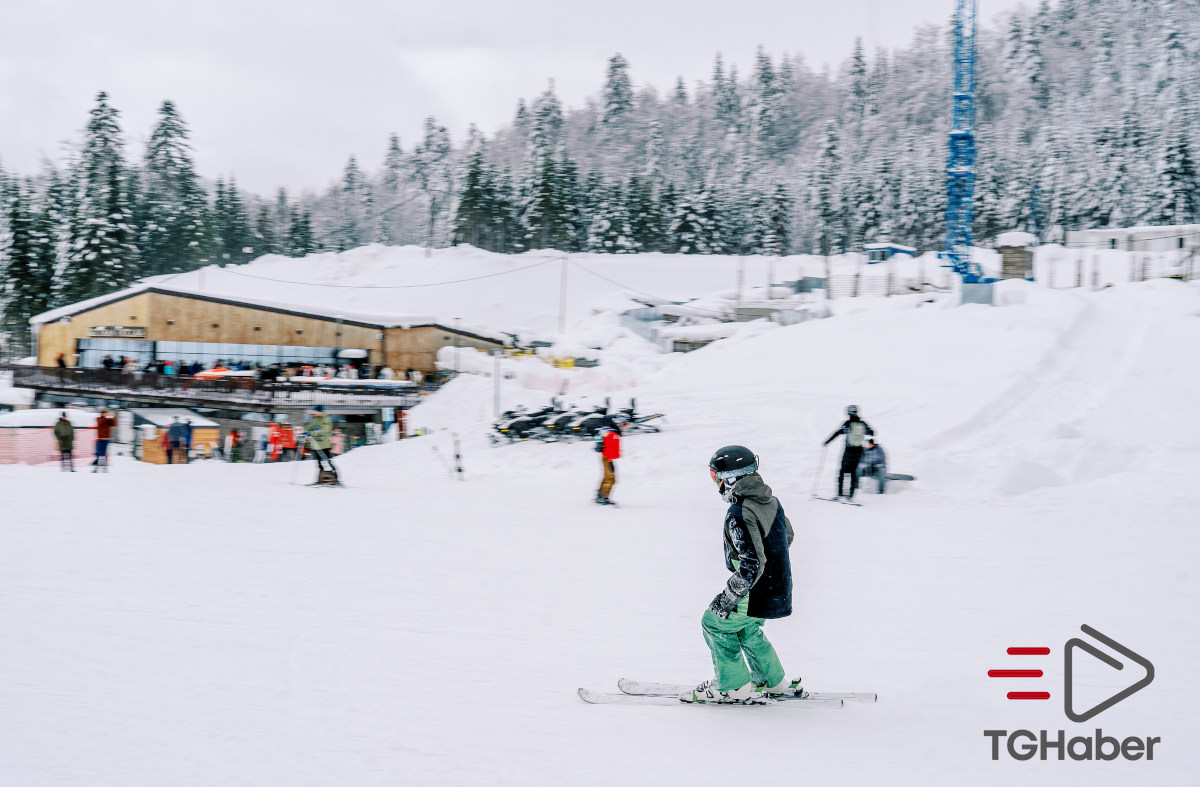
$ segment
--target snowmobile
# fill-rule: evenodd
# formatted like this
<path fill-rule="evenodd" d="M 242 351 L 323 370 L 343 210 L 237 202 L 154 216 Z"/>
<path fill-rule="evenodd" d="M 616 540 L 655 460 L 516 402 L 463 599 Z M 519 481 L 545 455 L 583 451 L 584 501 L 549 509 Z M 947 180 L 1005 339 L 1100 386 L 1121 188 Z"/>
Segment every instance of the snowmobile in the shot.
<path fill-rule="evenodd" d="M 608 413 L 608 400 L 602 405 L 597 405 L 593 411 L 580 414 L 569 422 L 567 429 L 570 436 L 574 438 L 587 439 L 593 438 L 599 429 L 612 423 L 612 418 Z"/>
<path fill-rule="evenodd" d="M 506 439 L 511 442 L 530 438 L 534 436 L 541 427 L 542 420 L 556 410 L 552 405 L 532 412 L 527 412 L 522 408 L 505 412 L 494 425 L 495 433 L 489 433 L 489 437 L 494 443 Z"/>
<path fill-rule="evenodd" d="M 636 399 L 631 399 L 629 407 L 621 409 L 614 418 L 622 424 L 622 431 L 627 434 L 642 433 L 657 433 L 661 431 L 661 426 L 649 422 L 666 417 L 661 413 L 656 413 L 645 415 L 638 415 L 636 411 Z"/>

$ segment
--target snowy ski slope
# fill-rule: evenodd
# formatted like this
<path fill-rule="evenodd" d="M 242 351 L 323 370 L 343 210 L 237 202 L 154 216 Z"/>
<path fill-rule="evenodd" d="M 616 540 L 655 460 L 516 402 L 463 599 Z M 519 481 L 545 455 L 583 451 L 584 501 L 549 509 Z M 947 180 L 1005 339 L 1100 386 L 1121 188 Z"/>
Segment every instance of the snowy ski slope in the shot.
<path fill-rule="evenodd" d="M 1200 764 L 1197 599 L 1200 299 L 1196 287 L 1160 280 L 1087 294 L 1006 283 L 1000 308 L 874 300 L 827 320 L 744 334 L 665 362 L 633 390 L 641 409 L 668 413 L 663 434 L 627 438 L 611 510 L 591 504 L 599 464 L 589 444 L 488 446 L 483 436 L 491 410 L 492 380 L 464 375 L 414 413 L 414 422 L 447 431 L 352 453 L 342 461 L 345 490 L 289 485 L 295 466 L 143 466 L 119 461 L 108 476 L 64 475 L 49 467 L 0 467 L 0 675 L 0 785 L 727 785 L 734 781 L 765 785 L 1190 785 Z M 879 703 L 841 709 L 588 706 L 575 697 L 578 686 L 613 691 L 618 677 L 697 683 L 712 672 L 697 623 L 725 579 L 719 530 L 723 509 L 704 468 L 713 449 L 732 441 L 752 447 L 795 526 L 795 615 L 765 627 L 789 672 L 817 690 L 878 691 Z M 1154 661 L 1152 685 L 1085 724 L 1071 724 L 1061 711 L 1062 646 L 1086 623 Z M 809 500 L 821 446 L 852 402 L 876 428 L 896 470 L 918 476 L 886 495 L 863 494 L 861 509 Z M 1111 735 L 1161 736 L 1153 762 L 991 761 L 987 729 Z M 986 670 L 1011 666 L 1010 645 L 1050 645 L 1043 679 L 1002 683 Z M 452 429 L 461 435 L 467 480 L 453 481 L 433 449 L 448 455 Z M 1081 690 L 1104 698 L 1126 676 L 1101 668 L 1080 678 Z M 1050 702 L 1008 702 L 1010 689 L 1051 691 Z M 538 403 L 547 393 L 508 386 L 504 401 Z M 836 456 L 829 452 L 821 489 L 829 493 Z"/>

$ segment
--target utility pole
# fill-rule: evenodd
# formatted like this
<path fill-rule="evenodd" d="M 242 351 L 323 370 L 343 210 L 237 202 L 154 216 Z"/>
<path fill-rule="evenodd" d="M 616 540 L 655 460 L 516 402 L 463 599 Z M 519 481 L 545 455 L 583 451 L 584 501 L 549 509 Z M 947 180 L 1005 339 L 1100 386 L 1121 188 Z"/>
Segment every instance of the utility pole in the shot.
<path fill-rule="evenodd" d="M 569 259 L 568 255 L 564 253 L 562 259 L 560 288 L 559 321 L 558 331 L 560 336 L 565 333 L 568 272 Z"/>
<path fill-rule="evenodd" d="M 503 350 L 497 349 L 493 351 L 494 359 L 494 417 L 499 417 L 500 411 L 502 364 Z"/>
<path fill-rule="evenodd" d="M 734 321 L 737 322 L 737 311 L 741 308 L 744 279 L 744 266 L 745 260 L 744 256 L 738 256 L 738 265 L 736 289 L 736 295 L 734 317 Z"/>

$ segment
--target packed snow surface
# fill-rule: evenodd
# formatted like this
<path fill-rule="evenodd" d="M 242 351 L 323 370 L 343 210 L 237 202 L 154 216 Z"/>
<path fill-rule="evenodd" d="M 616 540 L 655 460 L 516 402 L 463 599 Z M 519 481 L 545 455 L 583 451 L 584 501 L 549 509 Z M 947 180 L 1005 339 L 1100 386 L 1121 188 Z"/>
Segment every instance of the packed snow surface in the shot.
<path fill-rule="evenodd" d="M 345 489 L 308 489 L 312 465 L 140 465 L 118 459 L 109 475 L 62 474 L 52 467 L 0 467 L 4 514 L 0 522 L 0 784 L 22 785 L 720 785 L 1184 785 L 1200 770 L 1200 689 L 1196 680 L 1200 421 L 1191 412 L 1200 394 L 1200 299 L 1194 286 L 1160 280 L 1084 294 L 1017 282 L 1001 285 L 996 308 L 880 299 L 817 321 L 738 335 L 687 355 L 670 356 L 617 399 L 635 395 L 639 411 L 667 413 L 664 432 L 625 438 L 612 509 L 592 504 L 600 463 L 588 443 L 488 446 L 495 378 L 465 374 L 412 413 L 412 423 L 443 432 L 354 452 L 340 460 Z M 765 626 L 788 671 L 814 690 L 878 691 L 879 703 L 841 709 L 590 706 L 575 697 L 578 686 L 613 691 L 618 677 L 695 684 L 712 674 L 698 619 L 725 582 L 720 530 L 724 509 L 705 468 L 713 449 L 733 442 L 751 447 L 794 524 L 795 614 Z M 1062 711 L 1063 645 L 1086 623 L 1154 662 L 1154 683 L 1085 724 L 1071 723 Z M 830 495 L 838 450 L 820 447 L 853 402 L 876 430 L 895 470 L 918 477 L 879 496 L 867 481 L 858 508 L 811 500 L 812 489 Z M 1050 730 L 1091 736 L 1098 727 L 1108 736 L 1160 736 L 1153 761 L 992 760 L 984 730 Z M 1101 699 L 1132 682 L 1082 655 L 1077 691 Z M 502 405 L 542 403 L 550 394 L 502 377 Z M 1043 668 L 1041 679 L 991 679 L 988 669 Z M 1008 646 L 1049 646 L 1048 658 L 1006 656 Z M 1049 702 L 1005 700 L 1009 690 L 1050 691 Z M 461 438 L 464 480 L 449 472 L 455 432 Z"/>

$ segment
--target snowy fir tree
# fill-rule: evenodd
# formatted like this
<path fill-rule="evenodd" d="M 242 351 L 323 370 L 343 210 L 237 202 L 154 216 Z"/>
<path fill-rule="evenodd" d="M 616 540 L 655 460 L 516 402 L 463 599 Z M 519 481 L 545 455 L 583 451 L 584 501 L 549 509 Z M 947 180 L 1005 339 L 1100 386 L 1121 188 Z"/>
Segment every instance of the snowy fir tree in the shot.
<path fill-rule="evenodd" d="M 66 259 L 55 277 L 56 301 L 61 303 L 77 301 L 114 291 L 132 282 L 139 273 L 139 251 L 131 201 L 131 179 L 124 160 L 122 135 L 118 122 L 119 113 L 109 104 L 107 95 L 101 91 L 97 96 L 72 175 L 73 203 L 68 217 L 70 241 Z"/>
<path fill-rule="evenodd" d="M 216 194 L 213 207 L 214 237 L 214 244 L 217 260 L 235 264 L 245 263 L 259 254 L 254 247 L 254 236 L 245 204 L 234 180 L 231 176 L 227 184 L 219 178 L 216 184 Z"/>
<path fill-rule="evenodd" d="M 172 101 L 164 101 L 159 110 L 159 119 L 151 133 L 144 159 L 143 219 L 140 239 L 143 274 L 154 275 L 192 270 L 207 263 L 212 244 L 206 192 L 200 185 L 191 156 L 188 129 Z"/>
<path fill-rule="evenodd" d="M 618 52 L 609 60 L 606 78 L 603 89 L 603 110 L 600 121 L 607 125 L 615 123 L 626 117 L 632 112 L 634 100 L 632 83 L 629 73 L 629 62 Z"/>
<path fill-rule="evenodd" d="M 633 253 L 638 250 L 635 242 L 627 205 L 619 185 L 611 184 L 606 187 L 596 212 L 596 216 L 591 223 L 586 249 L 591 252 L 620 254 Z"/>
<path fill-rule="evenodd" d="M 56 260 L 56 242 L 53 216 L 47 206 L 35 204 L 35 192 L 32 180 L 22 181 L 18 178 L 6 179 L 0 187 L 0 202 L 3 212 L 5 232 L 0 235 L 0 302 L 3 306 L 3 330 L 9 334 L 8 345 L 28 354 L 32 347 L 29 318 L 50 308 L 50 295 Z"/>
<path fill-rule="evenodd" d="M 424 137 L 413 153 L 413 178 L 418 184 L 427 206 L 426 244 L 430 246 L 441 243 L 440 232 L 447 208 L 452 204 L 454 183 L 453 178 L 452 146 L 447 128 L 439 125 L 433 117 L 428 117 L 424 125 Z"/>

